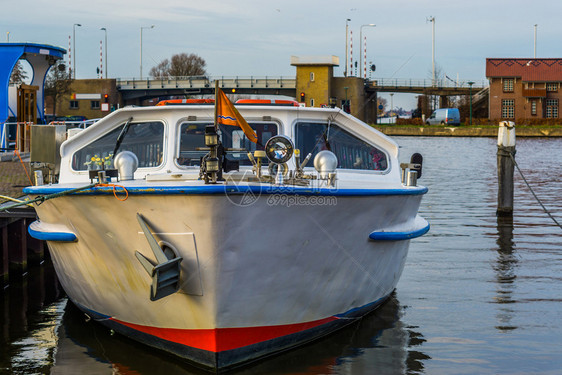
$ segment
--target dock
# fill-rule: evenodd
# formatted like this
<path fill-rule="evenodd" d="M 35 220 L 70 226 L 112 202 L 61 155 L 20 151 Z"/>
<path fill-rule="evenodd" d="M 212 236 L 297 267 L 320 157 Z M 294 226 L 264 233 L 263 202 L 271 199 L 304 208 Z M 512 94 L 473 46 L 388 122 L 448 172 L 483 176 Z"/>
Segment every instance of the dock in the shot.
<path fill-rule="evenodd" d="M 36 216 L 34 208 L 26 206 L 22 206 L 8 211 L 0 211 L 0 287 L 5 288 L 10 284 L 10 278 L 20 278 L 26 275 L 29 262 L 38 264 L 43 261 L 45 252 L 45 241 L 36 240 L 29 235 L 27 229 L 30 223 L 35 220 Z M 29 162 L 25 160 L 27 155 L 22 155 L 23 164 L 15 154 L 9 153 L 3 153 L 0 162 L 0 196 L 19 199 L 23 197 L 22 188 L 30 184 L 27 174 L 29 170 Z M 13 204 L 10 200 L 0 197 L 0 206 Z"/>

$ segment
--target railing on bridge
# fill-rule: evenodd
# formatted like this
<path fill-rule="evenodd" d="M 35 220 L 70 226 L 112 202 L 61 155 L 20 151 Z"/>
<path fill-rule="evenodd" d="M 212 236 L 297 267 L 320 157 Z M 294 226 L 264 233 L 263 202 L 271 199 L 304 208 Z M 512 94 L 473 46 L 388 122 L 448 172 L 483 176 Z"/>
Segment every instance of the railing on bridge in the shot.
<path fill-rule="evenodd" d="M 470 88 L 469 80 L 456 81 L 451 79 L 436 79 L 435 81 L 431 79 L 418 79 L 396 78 L 376 78 L 367 80 L 367 84 L 371 85 L 374 87 L 380 87 L 421 88 Z M 487 80 L 478 81 L 473 81 L 472 88 L 476 91 L 488 87 L 489 85 Z"/>
<path fill-rule="evenodd" d="M 215 86 L 215 81 L 219 81 L 219 87 L 236 88 L 275 88 L 296 89 L 296 77 L 237 77 L 218 77 L 192 76 L 190 77 L 172 77 L 160 79 L 153 79 L 155 78 L 141 80 L 135 79 L 117 79 L 117 87 L 121 90 L 137 90 L 160 89 L 191 88 L 196 89 L 211 88 Z"/>

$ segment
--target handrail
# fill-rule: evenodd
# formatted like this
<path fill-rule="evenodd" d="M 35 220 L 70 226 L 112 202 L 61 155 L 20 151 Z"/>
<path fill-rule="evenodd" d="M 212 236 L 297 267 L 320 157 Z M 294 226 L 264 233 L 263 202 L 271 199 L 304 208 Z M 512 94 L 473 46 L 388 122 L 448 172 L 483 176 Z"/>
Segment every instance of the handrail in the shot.
<path fill-rule="evenodd" d="M 420 79 L 398 78 L 374 78 L 367 80 L 367 83 L 377 87 L 412 87 L 435 88 L 461 88 L 466 89 L 470 88 L 469 82 L 474 82 L 471 87 L 476 90 L 489 87 L 489 84 L 487 80 L 483 80 L 479 82 L 467 80 L 454 81 L 449 79 L 436 79 L 435 81 L 431 79 Z"/>

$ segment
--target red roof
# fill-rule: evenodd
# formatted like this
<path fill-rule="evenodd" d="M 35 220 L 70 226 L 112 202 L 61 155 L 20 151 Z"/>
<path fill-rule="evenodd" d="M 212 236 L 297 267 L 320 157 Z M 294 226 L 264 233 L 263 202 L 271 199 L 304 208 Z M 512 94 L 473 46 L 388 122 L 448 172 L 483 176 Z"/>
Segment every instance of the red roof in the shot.
<path fill-rule="evenodd" d="M 532 58 L 486 58 L 486 77 L 490 78 L 509 77 L 518 77 L 527 82 L 562 82 L 562 59 L 558 58 L 542 58 L 538 59 Z"/>

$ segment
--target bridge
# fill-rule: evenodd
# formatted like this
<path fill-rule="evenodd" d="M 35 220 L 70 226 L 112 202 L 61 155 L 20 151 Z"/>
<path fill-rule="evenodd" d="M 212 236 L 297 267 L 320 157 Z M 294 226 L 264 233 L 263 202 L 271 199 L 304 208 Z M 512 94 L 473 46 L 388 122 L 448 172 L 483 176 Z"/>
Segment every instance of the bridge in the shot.
<path fill-rule="evenodd" d="M 219 81 L 219 87 L 225 91 L 231 93 L 254 95 L 283 95 L 291 97 L 297 97 L 296 88 L 297 83 L 295 77 L 277 77 L 273 76 L 257 77 L 223 77 L 193 76 L 189 77 L 171 77 L 163 79 L 116 79 L 117 88 L 125 101 L 140 100 L 161 96 L 180 95 L 212 95 L 214 91 L 215 81 Z M 488 85 L 487 81 L 472 82 L 472 88 L 468 81 L 454 81 L 443 79 L 436 80 L 424 79 L 402 79 L 377 78 L 365 80 L 365 91 L 369 93 L 378 92 L 408 93 L 443 96 L 468 95 L 480 93 L 481 95 L 487 93 Z"/>
<path fill-rule="evenodd" d="M 283 95 L 291 97 L 296 97 L 296 77 L 223 77 L 190 76 L 192 77 L 172 77 L 164 79 L 146 79 L 142 80 L 128 79 L 117 79 L 116 84 L 117 88 L 120 92 L 124 101 L 141 100 L 160 96 L 181 95 L 214 95 L 215 81 L 219 81 L 219 87 L 224 91 L 229 93 L 267 95 Z"/>

